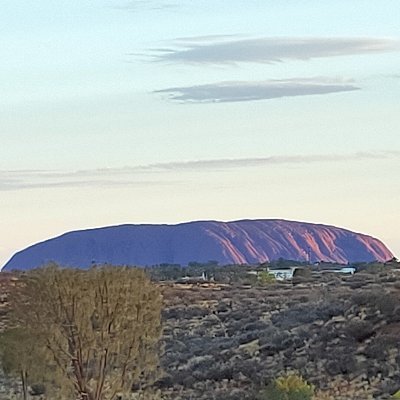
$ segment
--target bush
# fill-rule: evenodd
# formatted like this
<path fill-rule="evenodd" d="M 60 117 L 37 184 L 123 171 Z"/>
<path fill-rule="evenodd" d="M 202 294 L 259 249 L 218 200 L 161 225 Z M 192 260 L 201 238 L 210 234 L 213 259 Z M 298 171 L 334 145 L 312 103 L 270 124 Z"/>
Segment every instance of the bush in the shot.
<path fill-rule="evenodd" d="M 112 393 L 131 393 L 132 384 L 143 386 L 157 378 L 159 364 L 158 360 L 159 340 L 161 333 L 161 314 L 162 300 L 160 290 L 150 280 L 144 271 L 136 268 L 102 266 L 94 267 L 88 270 L 66 269 L 53 265 L 43 268 L 31 271 L 22 276 L 18 291 L 13 292 L 10 302 L 13 311 L 10 326 L 22 327 L 13 331 L 8 343 L 13 345 L 13 357 L 9 358 L 11 362 L 10 369 L 21 372 L 27 377 L 32 377 L 32 373 L 37 374 L 36 382 L 48 382 L 47 390 L 57 392 L 57 397 L 80 398 L 96 399 L 115 398 Z M 42 356 L 32 360 L 32 354 Z M 10 351 L 9 345 L 6 350 Z"/>
<path fill-rule="evenodd" d="M 260 285 L 265 286 L 269 285 L 269 284 L 277 282 L 276 281 L 275 276 L 272 274 L 266 271 L 263 271 L 259 273 L 257 278 Z"/>
<path fill-rule="evenodd" d="M 31 396 L 38 396 L 42 395 L 46 393 L 46 389 L 44 385 L 45 384 L 37 383 L 31 385 L 31 389 L 30 392 Z"/>
<path fill-rule="evenodd" d="M 361 342 L 375 334 L 373 325 L 369 322 L 360 320 L 360 321 L 354 320 L 356 321 L 350 321 L 346 327 L 345 328 L 345 333 L 350 337 L 354 338 L 356 341 Z"/>
<path fill-rule="evenodd" d="M 295 374 L 290 374 L 285 376 L 278 378 L 264 389 L 260 394 L 259 399 L 262 400 L 312 400 L 314 393 L 314 389 L 313 385 L 309 384 L 301 377 Z"/>
<path fill-rule="evenodd" d="M 360 306 L 367 306 L 373 309 L 378 311 L 386 317 L 394 317 L 400 304 L 398 297 L 379 288 L 376 289 L 365 291 L 361 291 L 354 294 L 351 299 L 356 304 Z"/>
<path fill-rule="evenodd" d="M 293 274 L 293 278 L 302 278 L 306 280 L 308 280 L 311 278 L 312 274 L 312 272 L 310 268 L 296 268 Z"/>

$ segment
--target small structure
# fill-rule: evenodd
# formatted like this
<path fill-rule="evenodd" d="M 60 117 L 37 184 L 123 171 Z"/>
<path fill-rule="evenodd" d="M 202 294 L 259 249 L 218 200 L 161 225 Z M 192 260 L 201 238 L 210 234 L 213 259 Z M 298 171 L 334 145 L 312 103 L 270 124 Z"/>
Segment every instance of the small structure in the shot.
<path fill-rule="evenodd" d="M 267 268 L 267 272 L 275 277 L 275 279 L 279 281 L 285 280 L 289 280 L 293 278 L 294 273 L 297 268 L 298 267 L 288 267 L 284 268 Z"/>
<path fill-rule="evenodd" d="M 260 277 L 260 273 L 261 274 L 266 272 L 271 275 L 278 281 L 290 280 L 294 277 L 295 270 L 299 269 L 299 267 L 297 266 L 291 266 L 289 267 L 263 267 L 262 269 L 258 268 L 247 271 L 248 274 L 253 275 Z"/>
<path fill-rule="evenodd" d="M 206 273 L 207 272 L 203 272 L 201 276 L 185 276 L 180 278 L 176 280 L 176 283 L 183 283 L 194 284 L 212 281 L 214 280 L 213 278 L 209 279 L 209 278 Z"/>
<path fill-rule="evenodd" d="M 296 275 L 296 271 L 299 271 L 299 276 L 304 271 L 308 271 L 308 274 L 319 275 L 327 273 L 334 273 L 339 274 L 352 275 L 356 272 L 356 268 L 349 266 L 342 266 L 344 267 L 337 266 L 333 268 L 316 269 L 316 266 L 319 267 L 319 264 L 315 264 L 311 266 L 298 266 L 272 267 L 268 267 L 253 269 L 246 272 L 249 274 L 259 276 L 263 272 L 273 275 L 276 280 L 279 281 L 291 280 Z"/>
<path fill-rule="evenodd" d="M 328 272 L 332 273 L 345 274 L 349 274 L 353 275 L 356 271 L 356 268 L 352 267 L 341 267 L 343 268 L 327 269 L 321 270 L 320 273 L 328 273 Z"/>

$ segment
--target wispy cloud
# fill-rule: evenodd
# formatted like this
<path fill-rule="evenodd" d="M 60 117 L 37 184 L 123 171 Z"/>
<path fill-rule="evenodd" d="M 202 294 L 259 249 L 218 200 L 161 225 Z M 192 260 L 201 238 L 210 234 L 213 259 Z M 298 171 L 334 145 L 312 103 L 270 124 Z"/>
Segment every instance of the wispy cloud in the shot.
<path fill-rule="evenodd" d="M 66 177 L 58 180 L 48 179 L 43 175 L 34 177 L 30 180 L 24 179 L 7 179 L 3 180 L 0 176 L 0 191 L 8 191 L 32 189 L 49 189 L 64 188 L 97 187 L 110 188 L 118 186 L 118 187 L 127 186 L 143 188 L 147 186 L 164 185 L 166 182 L 145 181 L 125 180 L 119 179 L 115 180 L 109 179 L 100 179 L 96 176 L 90 177 L 93 179 L 85 180 L 80 178 L 75 180 Z"/>
<path fill-rule="evenodd" d="M 133 166 L 128 167 L 72 171 L 21 170 L 9 171 L 0 171 L 0 191 L 13 191 L 31 189 L 80 188 L 87 187 L 103 187 L 107 188 L 128 186 L 141 188 L 150 186 L 171 185 L 178 184 L 185 179 L 180 176 L 181 181 L 176 180 L 177 174 L 187 172 L 217 172 L 229 170 L 251 168 L 263 168 L 282 165 L 292 165 L 351 162 L 389 160 L 400 160 L 400 151 L 393 151 L 370 152 L 363 152 L 344 154 L 325 154 L 305 155 L 275 156 L 251 158 L 213 159 L 206 160 L 184 161 Z M 168 175 L 171 171 L 176 175 Z"/>
<path fill-rule="evenodd" d="M 221 170 L 239 168 L 244 168 L 259 167 L 286 164 L 299 164 L 322 163 L 357 161 L 372 160 L 380 160 L 398 158 L 400 159 L 400 152 L 392 151 L 384 151 L 380 152 L 361 152 L 345 154 L 327 154 L 305 155 L 274 156 L 254 158 L 213 159 L 209 160 L 202 160 L 182 162 L 173 162 L 148 165 L 147 168 L 168 171 L 180 171 L 191 170 L 195 171 L 206 170 Z"/>
<path fill-rule="evenodd" d="M 166 93 L 171 100 L 187 103 L 233 102 L 263 100 L 285 97 L 303 96 L 310 95 L 318 95 L 359 90 L 360 88 L 352 84 L 348 81 L 338 79 L 334 80 L 325 78 L 296 78 L 294 79 L 259 81 L 252 82 L 244 81 L 235 81 L 221 82 L 209 84 L 183 87 L 174 87 L 156 91 L 154 93 Z"/>
<path fill-rule="evenodd" d="M 309 60 L 315 58 L 381 53 L 400 50 L 400 40 L 388 38 L 364 37 L 341 37 L 335 38 L 313 37 L 300 38 L 294 37 L 268 37 L 232 40 L 229 36 L 220 38 L 213 36 L 207 37 L 200 37 L 179 39 L 174 48 L 156 49 L 157 54 L 156 59 L 164 61 L 191 63 L 202 63 L 217 64 L 251 62 L 256 63 L 274 63 L 292 60 Z"/>

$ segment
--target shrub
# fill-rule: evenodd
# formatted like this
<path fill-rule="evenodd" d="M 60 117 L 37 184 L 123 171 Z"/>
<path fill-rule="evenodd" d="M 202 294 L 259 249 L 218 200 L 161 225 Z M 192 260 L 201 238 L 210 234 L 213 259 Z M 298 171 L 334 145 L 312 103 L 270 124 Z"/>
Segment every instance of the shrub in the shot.
<path fill-rule="evenodd" d="M 260 400 L 312 400 L 314 393 L 314 386 L 308 383 L 301 377 L 295 374 L 290 374 L 278 378 L 264 389 L 261 393 L 259 397 Z"/>
<path fill-rule="evenodd" d="M 295 278 L 302 278 L 307 280 L 311 278 L 312 272 L 310 268 L 296 268 L 293 274 L 294 279 Z"/>
<path fill-rule="evenodd" d="M 392 399 L 400 399 L 400 390 L 396 392 L 392 397 Z"/>
<path fill-rule="evenodd" d="M 257 278 L 260 285 L 265 286 L 269 285 L 269 284 L 277 282 L 276 281 L 275 276 L 272 274 L 266 271 L 263 271 L 259 273 Z"/>
<path fill-rule="evenodd" d="M 159 338 L 161 334 L 161 315 L 162 299 L 159 289 L 152 283 L 143 270 L 132 268 L 104 266 L 94 267 L 88 270 L 63 269 L 55 265 L 31 271 L 21 278 L 21 284 L 18 291 L 14 292 L 10 302 L 13 310 L 10 326 L 19 326 L 18 342 L 14 333 L 12 343 L 16 343 L 14 358 L 19 357 L 12 365 L 13 369 L 24 372 L 27 377 L 31 369 L 42 379 L 50 382 L 49 389 L 66 396 L 91 400 L 106 399 L 116 399 L 116 393 L 131 393 L 132 383 L 142 387 L 158 376 L 158 362 Z M 32 362 L 31 355 L 37 353 L 43 356 Z M 48 368 L 52 368 L 51 380 L 45 372 Z"/>
<path fill-rule="evenodd" d="M 44 384 L 38 383 L 31 385 L 31 389 L 30 392 L 31 396 L 39 396 L 45 394 L 46 390 Z"/>
<path fill-rule="evenodd" d="M 369 322 L 360 320 L 356 320 L 354 321 L 350 321 L 346 327 L 345 328 L 345 332 L 348 336 L 353 338 L 358 341 L 361 342 L 370 337 L 375 333 L 373 325 Z"/>

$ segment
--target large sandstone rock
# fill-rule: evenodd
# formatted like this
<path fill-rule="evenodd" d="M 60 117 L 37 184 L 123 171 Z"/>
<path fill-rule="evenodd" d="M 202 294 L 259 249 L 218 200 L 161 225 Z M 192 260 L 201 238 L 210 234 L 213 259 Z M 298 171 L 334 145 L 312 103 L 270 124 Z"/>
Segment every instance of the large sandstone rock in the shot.
<path fill-rule="evenodd" d="M 68 266 L 81 267 L 89 267 L 94 263 L 103 263 L 137 265 L 153 265 L 163 263 L 187 265 L 191 261 L 204 262 L 215 260 L 222 264 L 233 264 L 258 263 L 281 258 L 305 261 L 309 258 L 313 261 L 324 261 L 344 263 L 358 261 L 385 261 L 394 257 L 389 249 L 379 240 L 369 236 L 336 227 L 317 224 L 279 220 L 243 220 L 232 222 L 202 221 L 171 225 L 124 225 L 71 232 L 32 246 L 15 254 L 5 266 L 5 270 L 35 268 L 52 261 Z"/>

